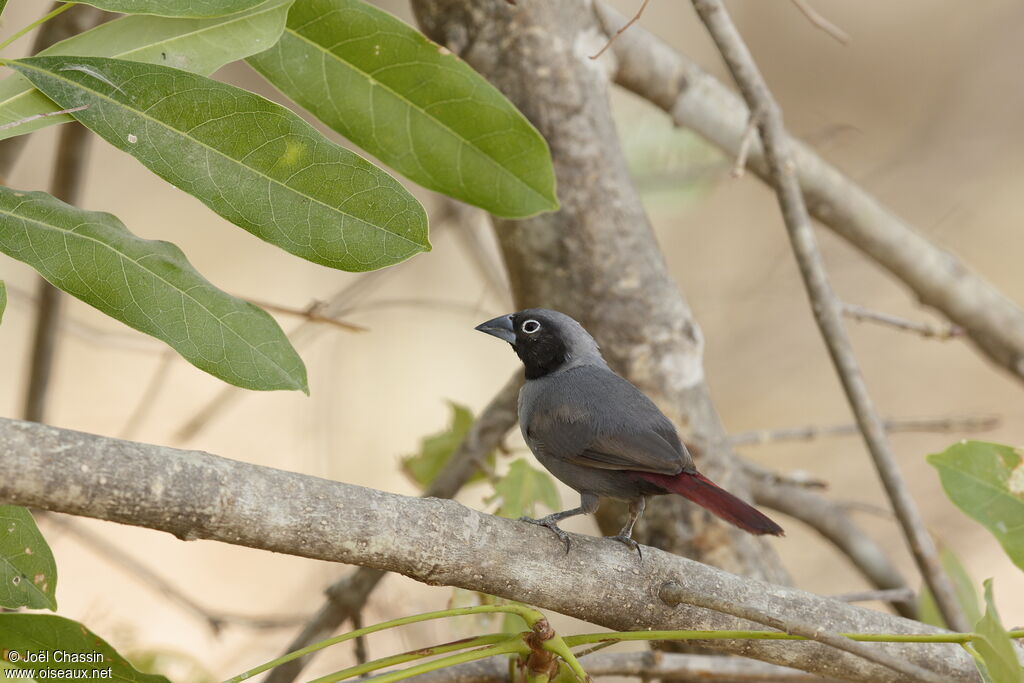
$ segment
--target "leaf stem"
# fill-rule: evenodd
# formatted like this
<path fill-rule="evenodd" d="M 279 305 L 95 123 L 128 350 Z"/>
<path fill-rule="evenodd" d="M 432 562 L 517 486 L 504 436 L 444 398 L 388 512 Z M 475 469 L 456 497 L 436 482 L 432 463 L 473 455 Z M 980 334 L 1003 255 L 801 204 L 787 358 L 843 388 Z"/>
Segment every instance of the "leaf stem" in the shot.
<path fill-rule="evenodd" d="M 52 19 L 65 11 L 75 6 L 71 3 L 67 3 L 58 7 L 47 14 L 21 29 L 0 44 L 0 50 L 5 48 L 35 28 Z"/>
<path fill-rule="evenodd" d="M 404 625 L 448 617 L 487 613 L 509 613 L 518 614 L 531 626 L 544 616 L 536 610 L 519 604 L 507 604 L 503 605 L 487 605 L 443 610 L 404 617 L 348 632 L 294 651 L 228 679 L 225 683 L 239 683 L 253 676 L 285 663 L 333 645 L 364 635 Z"/>
<path fill-rule="evenodd" d="M 514 653 L 524 654 L 529 652 L 529 648 L 518 633 L 500 643 L 470 651 L 460 653 L 380 676 L 374 678 L 374 683 L 391 683 L 422 674 L 463 663 L 498 655 Z M 314 680 L 309 683 L 333 683 L 341 679 L 336 674 L 331 674 Z"/>
<path fill-rule="evenodd" d="M 507 633 L 498 633 L 472 638 L 463 639 L 443 644 L 419 649 L 408 652 L 381 658 L 341 670 L 329 675 L 332 681 L 338 681 L 348 678 L 362 675 L 383 668 L 435 655 L 476 647 L 497 644 L 514 638 L 519 634 Z"/>

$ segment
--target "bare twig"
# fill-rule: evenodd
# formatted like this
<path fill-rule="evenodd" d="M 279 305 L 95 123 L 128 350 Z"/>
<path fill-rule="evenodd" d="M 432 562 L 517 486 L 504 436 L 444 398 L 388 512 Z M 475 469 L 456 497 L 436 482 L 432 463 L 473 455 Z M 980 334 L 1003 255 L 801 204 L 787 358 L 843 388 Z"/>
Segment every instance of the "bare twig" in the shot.
<path fill-rule="evenodd" d="M 884 426 L 875 409 L 861 374 L 843 323 L 840 303 L 831 287 L 801 191 L 780 110 L 721 0 L 693 0 L 694 5 L 739 87 L 751 111 L 758 112 L 760 134 L 772 180 L 814 315 L 883 484 L 901 524 L 905 538 L 947 624 L 958 630 L 968 630 L 970 626 L 958 604 L 952 584 L 941 566 L 933 540 L 928 533 L 900 472 L 885 433 Z"/>
<path fill-rule="evenodd" d="M 865 602 L 874 601 L 912 603 L 916 598 L 916 593 L 908 587 L 903 588 L 898 588 L 878 590 L 850 592 L 836 595 L 833 598 L 846 602 Z"/>
<path fill-rule="evenodd" d="M 298 309 L 258 300 L 248 299 L 249 302 L 261 308 L 278 313 L 304 318 L 310 322 L 332 325 L 351 332 L 363 332 L 368 331 L 366 327 L 345 321 L 325 314 L 330 305 L 326 302 L 320 301 L 313 301 L 305 309 Z"/>
<path fill-rule="evenodd" d="M 590 59 L 595 60 L 602 56 L 611 46 L 617 38 L 639 20 L 649 3 L 649 0 L 642 0 L 641 6 L 633 17 L 620 28 L 611 36 L 603 47 L 595 54 L 590 56 Z"/>
<path fill-rule="evenodd" d="M 828 482 L 815 477 L 809 472 L 799 470 L 783 473 L 770 469 L 744 459 L 740 459 L 742 469 L 750 477 L 757 478 L 774 483 L 813 489 L 828 489 Z"/>
<path fill-rule="evenodd" d="M 925 323 L 906 320 L 890 314 L 873 311 L 859 305 L 842 302 L 842 313 L 846 316 L 859 322 L 867 321 L 889 326 L 901 330 L 915 333 L 923 337 L 943 341 L 962 337 L 965 333 L 964 329 L 958 325 L 950 324 L 941 327 Z"/>
<path fill-rule="evenodd" d="M 487 454 L 499 447 L 506 435 L 517 423 L 516 402 L 522 378 L 517 372 L 482 411 L 473 423 L 455 452 L 424 493 L 424 497 L 452 498 L 476 471 Z M 327 601 L 307 622 L 303 630 L 287 647 L 288 652 L 302 648 L 327 637 L 344 623 L 362 610 L 371 593 L 386 572 L 363 567 L 340 579 L 327 589 Z M 268 675 L 267 683 L 291 683 L 314 656 L 309 655 L 276 668 Z"/>
<path fill-rule="evenodd" d="M 756 136 L 757 126 L 757 121 L 755 115 L 750 115 L 747 126 L 743 134 L 735 161 L 730 174 L 733 178 L 737 179 L 742 178 L 745 172 L 749 153 L 751 145 Z"/>
<path fill-rule="evenodd" d="M 86 104 L 72 108 L 32 115 L 21 119 L 0 125 L 0 130 L 4 130 L 28 123 L 35 120 L 43 118 L 73 113 L 87 109 L 90 105 Z"/>
<path fill-rule="evenodd" d="M 727 657 L 716 655 L 677 654 L 658 651 L 599 653 L 587 656 L 582 663 L 590 676 L 622 676 L 639 677 L 645 681 L 651 679 L 673 680 L 683 683 L 698 683 L 706 681 L 727 681 L 731 683 L 765 681 L 784 683 L 808 682 L 827 683 L 834 680 L 794 669 L 738 657 Z M 502 656 L 456 666 L 410 678 L 415 683 L 510 683 L 507 659 Z"/>
<path fill-rule="evenodd" d="M 827 632 L 940 633 L 940 629 L 799 590 L 733 574 L 653 548 L 644 548 L 643 564 L 613 540 L 572 534 L 573 550 L 569 555 L 548 530 L 472 510 L 454 501 L 403 496 L 211 455 L 101 437 L 30 422 L 0 419 L 0 503 L 29 506 L 162 530 L 184 539 L 211 539 L 270 551 L 397 572 L 423 583 L 460 587 L 520 601 L 617 630 L 692 628 L 702 630 L 749 628 L 741 621 L 704 608 L 734 605 L 796 625 L 810 621 Z M 877 683 L 908 680 L 886 668 L 815 642 L 703 640 L 701 644 L 720 650 L 840 678 Z M 956 646 L 924 643 L 871 643 L 877 651 L 940 674 L 946 680 L 969 680 L 975 675 L 972 658 Z M 694 601 L 671 607 L 653 598 L 665 582 L 682 582 Z"/>
<path fill-rule="evenodd" d="M 816 531 L 843 553 L 872 586 L 880 590 L 899 589 L 908 589 L 908 584 L 899 569 L 886 552 L 851 519 L 845 506 L 804 487 L 789 485 L 775 481 L 755 478 L 752 483 L 754 499 L 758 504 L 774 509 L 800 521 Z M 918 618 L 915 604 L 896 601 L 891 605 L 900 615 L 913 619 Z"/>
<path fill-rule="evenodd" d="M 950 321 L 961 326 L 979 351 L 1020 380 L 1024 380 L 1024 310 L 955 256 L 933 244 L 806 145 L 791 140 L 799 182 L 812 215 L 904 283 L 918 301 L 941 312 Z M 689 127 L 724 151 L 731 158 L 736 158 L 749 118 L 749 110 L 732 91 L 683 54 L 679 53 L 639 25 L 613 44 L 618 68 L 613 77 L 616 83 L 666 111 L 677 125 Z M 602 0 L 592 3 L 597 17 L 609 34 L 627 20 Z M 754 142 L 748 156 L 748 167 L 763 180 L 770 182 L 769 168 L 759 141 Z"/>
<path fill-rule="evenodd" d="M 130 554 L 125 552 L 102 536 L 91 531 L 75 519 L 59 515 L 47 514 L 46 523 L 63 529 L 79 542 L 107 561 L 123 569 L 137 580 L 155 590 L 203 622 L 215 635 L 220 633 L 223 627 L 230 624 L 245 626 L 258 629 L 273 629 L 289 627 L 302 622 L 303 617 L 296 615 L 288 616 L 256 615 L 250 616 L 209 610 Z"/>
<path fill-rule="evenodd" d="M 38 280 L 38 305 L 31 350 L 30 367 L 23 410 L 24 419 L 41 422 L 45 419 L 47 394 L 56 350 L 62 294 L 39 275 Z M 77 204 L 85 179 L 85 168 L 87 163 L 91 133 L 79 123 L 75 122 L 62 127 L 58 141 L 50 190 L 52 195 L 70 204 Z"/>
<path fill-rule="evenodd" d="M 811 24 L 823 31 L 845 46 L 849 41 L 849 35 L 839 27 L 819 13 L 805 0 L 792 0 L 793 3 L 807 19 Z"/>
<path fill-rule="evenodd" d="M 883 427 L 889 433 L 933 432 L 938 433 L 968 433 L 988 431 L 998 428 L 1002 421 L 1000 415 L 963 416 L 912 418 L 888 418 L 883 421 Z M 759 445 L 782 442 L 809 441 L 824 437 L 840 437 L 860 435 L 859 425 L 854 424 L 822 425 L 815 425 L 767 430 L 756 430 L 737 433 L 730 436 L 730 443 L 735 446 Z"/>

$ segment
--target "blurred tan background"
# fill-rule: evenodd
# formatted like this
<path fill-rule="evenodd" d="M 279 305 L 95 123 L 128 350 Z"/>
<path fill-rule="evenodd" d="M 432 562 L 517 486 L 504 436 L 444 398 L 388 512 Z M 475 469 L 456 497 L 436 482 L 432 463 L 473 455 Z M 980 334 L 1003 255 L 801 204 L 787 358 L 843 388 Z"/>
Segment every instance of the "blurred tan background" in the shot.
<path fill-rule="evenodd" d="M 813 0 L 813 5 L 852 36 L 845 48 L 814 27 L 786 0 L 734 0 L 730 5 L 784 110 L 789 127 L 931 239 L 952 250 L 1017 302 L 1024 302 L 1024 185 L 1024 81 L 1021 77 L 1024 4 L 1011 0 L 971 3 L 931 0 L 841 2 Z M 225 386 L 177 358 L 131 439 L 209 451 L 219 455 L 403 493 L 416 491 L 398 471 L 398 459 L 448 422 L 447 399 L 480 409 L 518 365 L 506 346 L 473 331 L 473 324 L 507 310 L 507 302 L 490 291 L 452 229 L 433 235 L 434 250 L 372 279 L 347 319 L 370 329 L 360 335 L 324 327 L 298 348 L 309 369 L 312 395 L 241 392 L 207 428 L 188 441 L 175 440 L 174 433 Z M 707 339 L 707 372 L 722 416 L 730 431 L 844 423 L 851 419 L 805 301 L 773 196 L 756 178 L 730 179 L 726 160 L 684 131 L 674 131 L 660 112 L 621 93 L 614 94 L 621 130 L 671 269 L 694 309 Z M 144 171 L 133 159 L 95 140 L 83 208 L 115 212 L 137 235 L 174 241 L 210 281 L 237 295 L 297 308 L 330 295 L 358 278 L 301 261 L 224 222 L 195 200 Z M 212 677 L 223 678 L 277 655 L 296 629 L 258 630 L 232 625 L 216 639 L 201 622 L 59 528 L 45 526 L 58 560 L 60 613 L 81 620 L 125 651 L 162 651 L 197 660 Z M 1024 389 L 959 341 L 937 342 L 867 324 L 850 325 L 873 397 L 886 417 L 999 414 L 1002 427 L 977 437 L 1017 445 L 1024 441 Z M 89 521 L 83 522 L 213 611 L 302 616 L 321 604 L 321 591 L 348 568 L 207 542 L 184 543 L 158 532 Z M 50 423 L 111 436 L 124 435 L 165 354 L 161 346 L 75 301 L 68 301 L 49 405 Z M 1024 575 L 1010 563 L 992 537 L 949 504 L 924 456 L 960 439 L 960 434 L 894 435 L 894 448 L 929 525 L 965 562 L 975 581 L 994 576 L 997 600 L 1007 625 L 1024 625 Z M 884 495 L 858 438 L 745 448 L 750 459 L 782 471 L 800 469 L 832 482 L 832 497 L 883 505 Z M 0 415 L 19 417 L 29 352 L 35 275 L 28 267 L 0 255 L 0 278 L 7 280 L 11 299 L 0 330 Z M 938 322 L 878 268 L 822 229 L 821 237 L 836 288 L 847 301 L 917 320 Z M 866 587 L 841 556 L 793 520 L 783 520 L 788 536 L 773 542 L 800 587 L 828 595 Z M 687 3 L 652 2 L 641 23 L 725 79 L 715 52 Z M 364 619 L 367 623 L 444 606 L 453 593 L 391 576 L 375 594 Z M 8 183 L 19 189 L 47 189 L 55 135 L 52 128 L 34 136 Z M 427 624 L 369 641 L 372 657 L 449 638 L 449 626 Z M 857 517 L 912 576 L 912 563 L 892 521 L 863 513 Z M 4 15 L 3 37 L 36 18 L 41 3 L 13 0 Z M 233 64 L 218 77 L 278 98 L 247 66 Z M 350 649 L 321 656 L 308 675 L 327 673 L 352 660 Z M 468 505 L 485 508 L 477 489 L 460 498 Z M 593 521 L 580 519 L 568 527 L 594 534 Z M 408 19 L 407 6 L 390 0 L 382 5 Z M 26 37 L 5 53 L 17 57 L 31 44 Z M 640 2 L 618 2 L 619 9 L 630 15 Z M 580 631 L 588 626 L 562 621 L 555 626 Z M 301 321 L 278 315 L 286 331 Z M 563 502 L 575 504 L 575 494 L 563 488 Z"/>

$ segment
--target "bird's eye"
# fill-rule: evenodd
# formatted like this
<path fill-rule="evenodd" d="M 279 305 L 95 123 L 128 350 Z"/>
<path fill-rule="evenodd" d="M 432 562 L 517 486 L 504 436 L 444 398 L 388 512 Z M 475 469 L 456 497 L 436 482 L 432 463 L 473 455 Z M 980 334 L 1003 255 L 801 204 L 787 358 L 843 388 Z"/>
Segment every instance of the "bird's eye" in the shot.
<path fill-rule="evenodd" d="M 541 326 L 539 322 L 535 320 L 531 319 L 526 321 L 522 324 L 521 329 L 524 333 L 529 334 L 533 334 L 540 330 Z"/>

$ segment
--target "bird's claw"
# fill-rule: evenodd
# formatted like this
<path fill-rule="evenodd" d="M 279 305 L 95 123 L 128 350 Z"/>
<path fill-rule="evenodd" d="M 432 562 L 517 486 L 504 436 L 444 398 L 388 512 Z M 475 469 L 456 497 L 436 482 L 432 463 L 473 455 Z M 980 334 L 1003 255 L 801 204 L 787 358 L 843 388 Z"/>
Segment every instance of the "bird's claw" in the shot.
<path fill-rule="evenodd" d="M 631 537 L 624 534 L 620 534 L 609 538 L 620 542 L 624 544 L 628 547 L 637 552 L 640 559 L 642 562 L 642 553 L 641 546 L 634 540 Z"/>
<path fill-rule="evenodd" d="M 565 544 L 566 554 L 570 553 L 571 541 L 567 532 L 558 527 L 557 522 L 547 517 L 539 519 L 524 516 L 519 518 L 519 521 L 530 523 L 536 525 L 545 527 L 549 529 Z"/>

